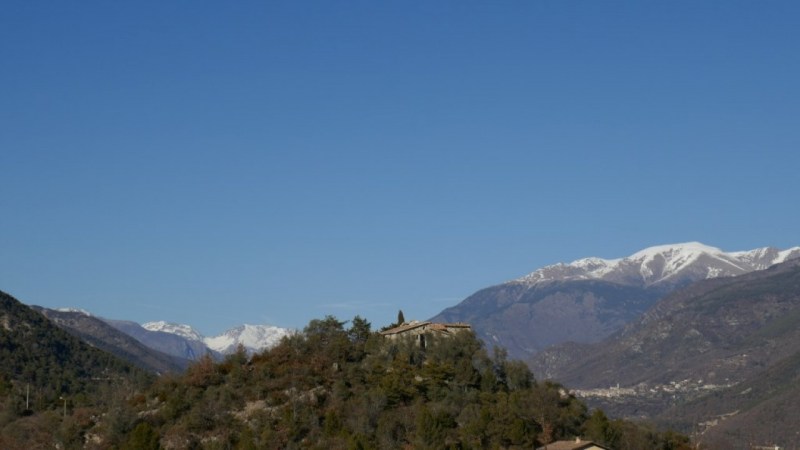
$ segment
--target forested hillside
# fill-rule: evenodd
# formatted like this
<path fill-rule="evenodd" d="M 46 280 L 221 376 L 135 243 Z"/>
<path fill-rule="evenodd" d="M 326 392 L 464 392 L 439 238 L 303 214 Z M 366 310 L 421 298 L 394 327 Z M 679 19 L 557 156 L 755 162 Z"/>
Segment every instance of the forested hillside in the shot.
<path fill-rule="evenodd" d="M 277 347 L 248 359 L 243 350 L 216 365 L 209 357 L 192 366 L 183 377 L 162 377 L 149 392 L 132 402 L 139 418 L 134 430 L 125 437 L 131 448 L 263 448 L 376 449 L 405 448 L 530 448 L 556 440 L 581 436 L 603 442 L 617 449 L 686 449 L 686 438 L 672 433 L 662 433 L 627 422 L 610 420 L 600 411 L 590 414 L 584 405 L 555 383 L 538 383 L 523 362 L 507 360 L 502 350 L 490 357 L 471 331 L 448 337 L 429 336 L 424 349 L 413 339 L 390 341 L 371 331 L 369 322 L 356 316 L 350 327 L 332 317 L 310 322 L 303 332 L 283 340 Z"/>
<path fill-rule="evenodd" d="M 13 449 L 52 448 L 57 444 L 71 448 L 80 448 L 86 438 L 83 431 L 100 422 L 100 416 L 104 415 L 105 423 L 114 426 L 124 398 L 136 390 L 152 383 L 153 376 L 110 354 L 89 346 L 56 326 L 41 314 L 26 306 L 4 292 L 0 292 L 0 449 Z"/>

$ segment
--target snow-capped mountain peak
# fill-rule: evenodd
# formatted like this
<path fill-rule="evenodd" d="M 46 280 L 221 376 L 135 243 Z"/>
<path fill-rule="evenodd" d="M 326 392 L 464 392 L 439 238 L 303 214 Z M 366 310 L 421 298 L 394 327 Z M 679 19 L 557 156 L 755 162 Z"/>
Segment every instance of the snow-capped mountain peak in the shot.
<path fill-rule="evenodd" d="M 697 242 L 655 246 L 644 249 L 624 258 L 616 259 L 588 258 L 580 259 L 567 264 L 561 263 L 544 267 L 514 281 L 532 285 L 546 282 L 596 279 L 617 282 L 623 284 L 649 286 L 659 284 L 672 284 L 724 276 L 732 276 L 763 269 L 786 260 L 800 257 L 800 246 L 783 251 L 769 247 L 737 252 L 725 252 L 720 249 Z"/>
<path fill-rule="evenodd" d="M 193 341 L 199 341 L 209 349 L 222 354 L 235 352 L 239 344 L 243 345 L 248 352 L 253 353 L 272 347 L 278 343 L 281 338 L 292 333 L 289 329 L 268 325 L 257 325 L 245 324 L 228 330 L 218 336 L 206 337 L 201 334 L 190 326 L 162 321 L 144 323 L 142 327 L 148 330 L 174 334 Z"/>
<path fill-rule="evenodd" d="M 274 326 L 245 324 L 228 330 L 219 336 L 204 338 L 204 343 L 211 349 L 224 354 L 230 353 L 236 350 L 239 344 L 243 345 L 246 350 L 251 353 L 260 351 L 264 349 L 273 347 L 285 336 L 291 334 L 291 330 Z"/>
<path fill-rule="evenodd" d="M 721 255 L 725 253 L 720 249 L 697 242 L 684 243 L 668 245 L 662 245 L 650 247 L 639 251 L 628 257 L 628 259 L 649 261 L 661 256 L 680 259 L 692 259 L 704 254 L 713 255 Z"/>
<path fill-rule="evenodd" d="M 204 337 L 200 333 L 190 326 L 188 325 L 172 323 L 164 321 L 154 321 L 143 324 L 142 327 L 150 331 L 163 332 L 173 334 L 192 340 L 203 341 Z"/>

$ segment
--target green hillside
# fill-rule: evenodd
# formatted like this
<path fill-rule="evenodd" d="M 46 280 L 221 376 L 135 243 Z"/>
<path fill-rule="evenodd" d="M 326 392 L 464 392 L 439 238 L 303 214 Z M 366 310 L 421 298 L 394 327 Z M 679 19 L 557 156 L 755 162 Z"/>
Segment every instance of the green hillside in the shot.
<path fill-rule="evenodd" d="M 685 449 L 686 437 L 656 431 L 627 422 L 609 420 L 600 411 L 589 415 L 586 406 L 555 383 L 538 383 L 523 362 L 507 360 L 502 350 L 490 357 L 471 331 L 448 336 L 427 335 L 425 349 L 413 338 L 390 340 L 370 331 L 370 324 L 357 316 L 350 327 L 332 317 L 310 322 L 303 332 L 282 341 L 277 347 L 248 359 L 243 351 L 216 365 L 209 357 L 193 366 L 181 377 L 162 377 L 147 394 L 139 397 L 135 406 L 140 420 L 127 440 L 138 449 L 143 446 L 177 448 L 185 444 L 199 448 L 242 448 L 382 449 L 403 448 L 434 449 L 532 448 L 555 440 L 582 436 L 611 444 L 616 449 Z"/>
<path fill-rule="evenodd" d="M 83 431 L 99 419 L 90 417 L 108 412 L 115 401 L 121 401 L 123 396 L 152 382 L 152 377 L 145 372 L 116 357 L 88 345 L 54 325 L 45 317 L 4 292 L 0 292 L 0 449 L 26 448 L 52 447 L 56 443 L 65 445 L 84 441 Z"/>

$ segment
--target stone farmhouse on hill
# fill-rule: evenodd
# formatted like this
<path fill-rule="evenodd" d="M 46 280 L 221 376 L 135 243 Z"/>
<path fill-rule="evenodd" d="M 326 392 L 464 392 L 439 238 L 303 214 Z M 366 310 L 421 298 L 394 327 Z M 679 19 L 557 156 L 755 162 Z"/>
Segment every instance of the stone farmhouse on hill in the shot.
<path fill-rule="evenodd" d="M 537 448 L 536 450 L 612 450 L 609 448 L 590 441 L 584 441 L 577 437 L 575 440 L 569 440 L 557 441 Z"/>
<path fill-rule="evenodd" d="M 425 335 L 450 336 L 463 331 L 467 331 L 471 330 L 471 325 L 464 323 L 437 323 L 426 321 L 410 321 L 402 324 L 393 328 L 380 332 L 381 335 L 388 339 L 394 340 L 403 337 L 412 336 L 418 340 L 421 347 L 425 347 Z"/>

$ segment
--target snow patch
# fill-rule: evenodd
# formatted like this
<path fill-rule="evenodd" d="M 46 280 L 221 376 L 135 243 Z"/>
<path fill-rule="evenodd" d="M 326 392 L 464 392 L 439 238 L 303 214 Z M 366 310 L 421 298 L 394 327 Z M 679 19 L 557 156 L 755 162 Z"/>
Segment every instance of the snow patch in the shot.
<path fill-rule="evenodd" d="M 57 308 L 56 311 L 70 313 L 77 313 L 81 314 L 85 316 L 92 317 L 92 314 L 87 311 L 83 309 L 75 308 Z"/>

